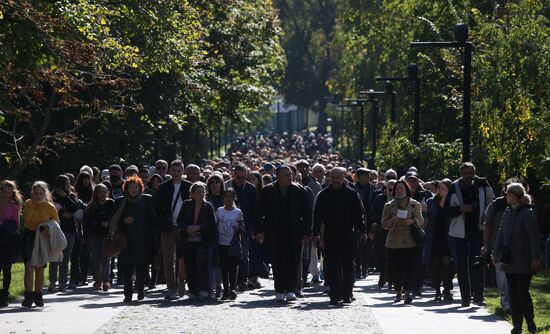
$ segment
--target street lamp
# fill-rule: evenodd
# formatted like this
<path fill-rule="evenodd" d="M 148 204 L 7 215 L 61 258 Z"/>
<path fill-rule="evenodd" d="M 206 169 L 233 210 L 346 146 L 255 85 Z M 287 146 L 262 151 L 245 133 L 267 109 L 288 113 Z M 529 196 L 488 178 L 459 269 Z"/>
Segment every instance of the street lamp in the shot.
<path fill-rule="evenodd" d="M 421 42 L 412 42 L 409 46 L 417 48 L 464 48 L 463 59 L 463 126 L 462 151 L 463 161 L 470 161 L 470 136 L 471 114 L 471 94 L 472 72 L 472 56 L 473 44 L 468 41 L 468 25 L 461 23 L 454 26 L 453 33 L 456 42 L 437 41 Z"/>
<path fill-rule="evenodd" d="M 356 103 L 350 106 L 360 106 L 361 115 L 360 116 L 360 143 L 359 148 L 360 150 L 359 159 L 362 163 L 364 160 L 364 147 L 363 149 L 364 141 L 364 119 L 365 109 L 364 107 L 365 103 L 371 103 L 373 108 L 372 111 L 373 135 L 372 148 L 370 163 L 370 168 L 375 168 L 375 157 L 377 145 L 376 144 L 376 128 L 378 109 L 378 100 L 374 96 L 368 95 L 368 98 L 364 99 L 365 98 L 346 99 L 349 103 Z"/>
<path fill-rule="evenodd" d="M 413 133 L 413 142 L 415 145 L 419 145 L 420 125 L 420 118 L 421 114 L 420 105 L 420 78 L 418 75 L 418 68 L 416 63 L 412 63 L 407 66 L 408 72 L 408 77 L 376 77 L 375 80 L 380 81 L 392 82 L 397 81 L 403 81 L 414 82 L 414 110 Z M 396 115 L 391 115 L 394 117 L 391 122 L 395 122 Z"/>

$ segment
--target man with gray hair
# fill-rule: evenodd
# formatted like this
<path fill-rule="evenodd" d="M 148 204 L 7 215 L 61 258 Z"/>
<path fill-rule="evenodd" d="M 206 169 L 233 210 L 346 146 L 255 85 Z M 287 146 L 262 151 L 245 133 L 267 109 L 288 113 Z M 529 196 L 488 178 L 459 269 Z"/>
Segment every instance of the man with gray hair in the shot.
<path fill-rule="evenodd" d="M 323 186 L 325 182 L 325 168 L 322 164 L 316 163 L 312 168 L 312 175 L 317 181 L 317 182 Z"/>
<path fill-rule="evenodd" d="M 194 164 L 189 164 L 185 170 L 186 180 L 192 183 L 194 183 L 200 181 L 200 174 L 201 172 L 200 167 Z"/>
<path fill-rule="evenodd" d="M 357 192 L 348 186 L 345 181 L 346 170 L 340 167 L 336 167 L 331 170 L 330 185 L 319 193 L 314 208 L 314 221 L 313 234 L 316 240 L 320 238 L 320 245 L 324 250 L 326 281 L 330 289 L 329 293 L 331 305 L 337 305 L 341 300 L 345 303 L 351 303 L 354 280 L 354 260 L 358 241 L 357 236 L 361 232 L 361 238 L 366 239 L 365 211 L 360 198 Z"/>

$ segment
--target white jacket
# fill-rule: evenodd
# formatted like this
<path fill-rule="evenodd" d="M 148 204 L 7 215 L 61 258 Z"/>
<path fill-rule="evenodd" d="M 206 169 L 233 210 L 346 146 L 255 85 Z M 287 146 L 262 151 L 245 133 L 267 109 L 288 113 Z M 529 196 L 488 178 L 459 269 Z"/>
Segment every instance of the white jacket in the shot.
<path fill-rule="evenodd" d="M 496 197 L 492 189 L 487 182 L 483 178 L 482 181 L 487 184 L 478 186 L 479 209 L 478 226 L 480 230 L 484 230 L 484 219 L 486 208 L 491 201 Z M 449 228 L 449 236 L 459 238 L 465 238 L 465 218 L 464 214 L 460 214 L 459 216 L 452 218 Z M 450 192 L 450 207 L 459 207 L 464 204 L 460 186 L 460 179 L 453 183 L 454 192 Z"/>
<path fill-rule="evenodd" d="M 38 227 L 31 258 L 31 265 L 41 267 L 45 265 L 49 262 L 61 262 L 63 259 L 63 251 L 67 245 L 67 241 L 58 223 L 54 220 L 50 220 L 40 224 Z M 40 232 L 41 226 L 48 227 L 49 232 L 46 235 Z"/>

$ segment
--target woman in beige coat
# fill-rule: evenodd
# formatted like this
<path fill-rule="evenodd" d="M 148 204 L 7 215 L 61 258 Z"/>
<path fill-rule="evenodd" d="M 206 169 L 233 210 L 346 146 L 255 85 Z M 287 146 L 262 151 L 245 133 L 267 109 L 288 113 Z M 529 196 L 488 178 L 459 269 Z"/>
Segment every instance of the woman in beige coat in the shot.
<path fill-rule="evenodd" d="M 404 303 L 409 305 L 412 301 L 411 291 L 413 282 L 414 260 L 414 251 L 417 246 L 411 234 L 411 225 L 415 225 L 422 228 L 424 221 L 421 212 L 421 204 L 411 198 L 411 190 L 405 181 L 397 181 L 394 187 L 393 194 L 394 199 L 385 204 L 382 216 L 382 227 L 389 231 L 386 243 L 386 247 L 388 251 L 389 272 L 394 283 L 394 287 L 397 293 L 394 301 L 398 302 L 403 299 L 402 294 L 404 293 Z"/>

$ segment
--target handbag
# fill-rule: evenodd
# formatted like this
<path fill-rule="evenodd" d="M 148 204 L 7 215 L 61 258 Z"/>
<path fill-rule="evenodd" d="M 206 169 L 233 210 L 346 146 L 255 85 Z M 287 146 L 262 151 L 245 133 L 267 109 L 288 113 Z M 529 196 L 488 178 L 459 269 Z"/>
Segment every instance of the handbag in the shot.
<path fill-rule="evenodd" d="M 410 225 L 411 230 L 411 234 L 414 241 L 417 245 L 423 245 L 426 240 L 426 234 L 424 230 L 419 227 L 415 224 L 411 224 L 413 225 Z"/>
<path fill-rule="evenodd" d="M 125 236 L 117 230 L 114 234 L 106 236 L 103 240 L 102 244 L 106 254 L 109 257 L 117 256 L 125 249 L 127 245 L 127 241 Z"/>
<path fill-rule="evenodd" d="M 235 233 L 231 241 L 228 252 L 230 256 L 235 258 L 242 259 L 243 255 L 241 240 L 240 234 L 236 233 Z"/>

